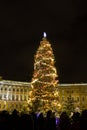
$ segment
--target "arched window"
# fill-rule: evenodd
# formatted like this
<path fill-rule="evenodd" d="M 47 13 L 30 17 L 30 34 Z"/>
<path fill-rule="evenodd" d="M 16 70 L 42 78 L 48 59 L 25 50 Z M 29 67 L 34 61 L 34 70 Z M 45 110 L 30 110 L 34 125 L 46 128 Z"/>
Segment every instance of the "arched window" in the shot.
<path fill-rule="evenodd" d="M 15 91 L 15 88 L 13 88 L 13 91 Z"/>
<path fill-rule="evenodd" d="M 7 91 L 7 88 L 5 88 L 5 91 Z"/>
<path fill-rule="evenodd" d="M 21 89 L 21 92 L 23 92 L 23 89 Z"/>
<path fill-rule="evenodd" d="M 17 92 L 19 92 L 19 89 L 17 87 Z"/>

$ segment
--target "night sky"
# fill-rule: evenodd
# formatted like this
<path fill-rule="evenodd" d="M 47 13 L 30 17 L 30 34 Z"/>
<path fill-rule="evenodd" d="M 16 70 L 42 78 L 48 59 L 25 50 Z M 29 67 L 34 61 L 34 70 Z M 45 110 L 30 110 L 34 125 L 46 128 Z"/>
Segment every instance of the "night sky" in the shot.
<path fill-rule="evenodd" d="M 14 80 L 19 81 L 30 82 L 33 74 L 33 70 L 34 56 L 39 45 L 41 40 L 42 40 L 44 30 L 47 34 L 47 38 L 50 42 L 52 46 L 55 57 L 56 62 L 55 65 L 56 66 L 59 77 L 59 82 L 62 83 L 82 83 L 87 82 L 87 7 L 86 0 L 42 0 L 23 0 L 16 0 L 18 1 L 12 0 L 1 0 L 0 3 L 0 75 L 6 80 Z"/>

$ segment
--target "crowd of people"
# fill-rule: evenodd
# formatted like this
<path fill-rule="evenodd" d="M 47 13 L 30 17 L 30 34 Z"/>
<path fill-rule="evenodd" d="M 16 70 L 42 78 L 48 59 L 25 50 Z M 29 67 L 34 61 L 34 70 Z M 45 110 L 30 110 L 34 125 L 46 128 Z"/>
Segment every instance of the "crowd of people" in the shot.
<path fill-rule="evenodd" d="M 28 114 L 23 113 L 19 114 L 19 112 L 15 110 L 11 113 L 13 114 L 9 114 L 9 112 L 4 110 L 5 111 L 0 112 L 0 129 L 15 130 L 87 130 L 87 110 L 83 110 L 81 113 L 75 112 L 70 118 L 65 111 L 61 113 L 59 117 L 56 117 L 54 112 L 50 111 L 52 110 L 47 111 L 46 116 L 43 115 L 43 113 L 38 113 L 32 112 Z"/>

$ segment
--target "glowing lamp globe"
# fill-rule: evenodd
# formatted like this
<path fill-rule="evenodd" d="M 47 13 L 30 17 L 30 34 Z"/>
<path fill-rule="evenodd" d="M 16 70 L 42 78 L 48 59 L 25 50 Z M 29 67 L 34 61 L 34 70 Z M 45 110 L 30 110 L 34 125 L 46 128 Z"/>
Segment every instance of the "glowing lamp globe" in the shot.
<path fill-rule="evenodd" d="M 47 35 L 45 31 L 43 34 L 43 35 L 45 39 Z"/>

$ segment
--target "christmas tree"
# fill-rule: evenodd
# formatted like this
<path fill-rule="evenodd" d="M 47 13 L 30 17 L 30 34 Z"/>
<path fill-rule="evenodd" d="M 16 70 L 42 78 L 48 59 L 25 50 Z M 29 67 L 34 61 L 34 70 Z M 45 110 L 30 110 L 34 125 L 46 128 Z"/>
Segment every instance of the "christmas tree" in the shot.
<path fill-rule="evenodd" d="M 34 111 L 42 111 L 55 110 L 57 109 L 58 111 L 59 101 L 59 96 L 57 87 L 58 85 L 58 83 L 57 76 L 58 78 L 57 71 L 54 65 L 55 65 L 55 63 L 53 51 L 50 43 L 46 38 L 46 33 L 44 33 L 44 37 L 40 43 L 40 45 L 38 49 L 34 58 L 34 71 L 32 80 L 31 85 L 32 83 L 32 94 L 31 99 L 32 103 L 32 107 Z"/>

